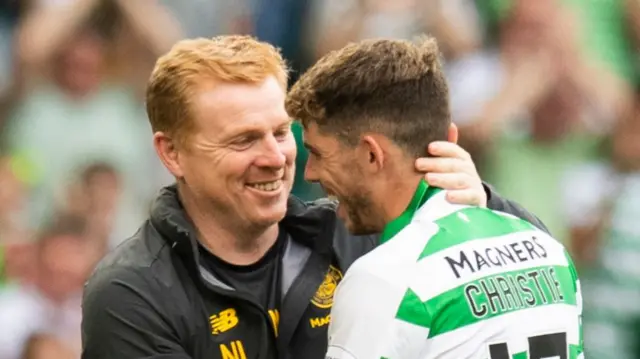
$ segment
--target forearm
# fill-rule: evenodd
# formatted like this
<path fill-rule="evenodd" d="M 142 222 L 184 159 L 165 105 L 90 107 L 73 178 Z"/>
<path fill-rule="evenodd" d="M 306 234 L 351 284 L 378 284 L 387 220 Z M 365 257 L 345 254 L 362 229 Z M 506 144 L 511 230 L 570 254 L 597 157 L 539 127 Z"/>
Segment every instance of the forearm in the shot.
<path fill-rule="evenodd" d="M 520 111 L 532 108 L 549 90 L 556 82 L 556 76 L 548 71 L 548 63 L 539 56 L 535 57 L 527 60 L 523 59 L 519 60 L 511 66 L 512 68 L 505 70 L 505 81 L 499 93 L 490 101 L 484 107 L 479 117 L 488 121 L 497 122 L 505 121 L 517 115 Z M 505 67 L 510 66 L 505 63 Z"/>
<path fill-rule="evenodd" d="M 443 39 L 443 43 L 445 44 L 451 58 L 458 58 L 475 50 L 479 44 L 476 38 L 475 38 L 467 31 L 456 26 L 448 19 L 444 17 L 440 17 L 436 20 L 435 27 L 435 31 L 439 39 Z"/>
<path fill-rule="evenodd" d="M 423 6 L 426 13 L 424 17 L 433 21 L 433 29 L 437 38 L 445 40 L 443 42 L 447 49 L 451 58 L 456 58 L 462 56 L 475 50 L 480 44 L 481 39 L 479 33 L 480 31 L 477 19 L 469 8 L 468 5 L 458 0 L 441 0 L 432 6 L 424 5 Z M 435 13 L 430 16 L 430 12 Z"/>
<path fill-rule="evenodd" d="M 58 5 L 44 6 L 36 7 L 25 19 L 19 26 L 17 39 L 18 43 L 18 52 L 19 60 L 30 66 L 38 66 L 42 65 L 44 61 L 48 60 L 61 45 L 89 16 L 96 6 L 98 2 L 97 0 L 80 0 L 64 6 Z"/>
<path fill-rule="evenodd" d="M 629 86 L 623 79 L 619 78 L 610 71 L 602 66 L 598 66 L 584 58 L 581 58 L 576 65 L 571 67 L 569 79 L 588 104 L 592 104 L 600 117 L 607 118 L 617 118 L 628 108 L 631 103 L 631 92 Z"/>
<path fill-rule="evenodd" d="M 176 20 L 172 17 L 170 13 L 156 2 L 145 0 L 138 0 L 134 1 L 126 0 L 116 0 L 126 19 L 132 27 L 148 45 L 155 55 L 159 55 L 165 52 L 177 41 L 182 37 L 182 31 Z"/>

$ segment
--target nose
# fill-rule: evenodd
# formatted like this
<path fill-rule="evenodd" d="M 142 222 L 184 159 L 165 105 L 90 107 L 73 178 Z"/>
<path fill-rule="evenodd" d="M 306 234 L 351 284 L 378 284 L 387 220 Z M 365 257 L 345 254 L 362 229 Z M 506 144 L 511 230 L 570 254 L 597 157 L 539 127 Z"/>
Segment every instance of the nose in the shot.
<path fill-rule="evenodd" d="M 261 147 L 261 153 L 257 161 L 256 160 L 256 165 L 262 167 L 277 168 L 281 168 L 285 166 L 286 160 L 286 156 L 284 151 L 281 145 L 274 136 L 268 136 L 263 140 L 263 144 Z"/>
<path fill-rule="evenodd" d="M 314 161 L 312 157 L 309 157 L 306 162 L 305 166 L 304 177 L 306 181 L 311 183 L 318 182 L 319 178 L 316 170 L 315 167 Z"/>

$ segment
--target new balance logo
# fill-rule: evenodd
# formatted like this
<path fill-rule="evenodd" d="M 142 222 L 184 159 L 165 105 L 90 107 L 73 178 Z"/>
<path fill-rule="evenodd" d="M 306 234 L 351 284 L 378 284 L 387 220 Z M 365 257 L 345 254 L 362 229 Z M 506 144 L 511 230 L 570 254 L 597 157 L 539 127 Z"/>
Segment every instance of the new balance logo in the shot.
<path fill-rule="evenodd" d="M 230 308 L 225 310 L 224 310 L 217 314 L 210 317 L 210 322 L 213 335 L 217 335 L 225 332 L 233 328 L 238 324 L 239 320 L 236 313 L 236 309 Z"/>

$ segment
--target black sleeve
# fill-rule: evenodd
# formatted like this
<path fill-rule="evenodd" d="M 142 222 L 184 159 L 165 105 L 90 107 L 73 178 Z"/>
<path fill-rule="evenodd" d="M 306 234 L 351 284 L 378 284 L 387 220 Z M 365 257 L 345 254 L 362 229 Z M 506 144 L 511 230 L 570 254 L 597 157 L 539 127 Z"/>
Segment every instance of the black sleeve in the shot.
<path fill-rule="evenodd" d="M 163 301 L 159 290 L 155 289 L 152 280 L 144 277 L 130 268 L 104 268 L 97 271 L 86 285 L 83 299 L 82 342 L 82 359 L 162 359 L 192 359 L 186 353 L 176 335 L 176 330 L 171 325 L 166 312 L 160 306 Z"/>
<path fill-rule="evenodd" d="M 542 230 L 549 233 L 548 229 L 541 220 L 518 204 L 502 197 L 488 184 L 483 182 L 484 187 L 487 195 L 487 207 L 490 209 L 508 213 L 525 220 Z"/>

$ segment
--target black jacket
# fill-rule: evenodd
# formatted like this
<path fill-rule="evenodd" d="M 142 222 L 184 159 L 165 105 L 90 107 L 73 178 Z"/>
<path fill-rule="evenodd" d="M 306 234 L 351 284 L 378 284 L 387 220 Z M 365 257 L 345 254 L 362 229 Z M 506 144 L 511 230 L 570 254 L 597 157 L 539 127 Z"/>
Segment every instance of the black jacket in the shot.
<path fill-rule="evenodd" d="M 172 359 L 252 359 L 256 358 L 303 359 L 324 359 L 327 342 L 327 329 L 334 290 L 342 275 L 355 260 L 377 244 L 377 236 L 354 238 L 336 217 L 334 204 L 324 199 L 307 204 L 294 197 L 289 198 L 287 215 L 281 224 L 290 236 L 284 251 L 281 267 L 282 300 L 278 312 L 267 313 L 248 298 L 223 283 L 201 265 L 193 229 L 178 200 L 175 187 L 166 187 L 153 204 L 150 216 L 136 234 L 104 258 L 86 285 L 83 303 L 83 321 L 82 325 L 83 359 L 131 359 L 135 358 Z M 504 200 L 493 193 L 487 206 L 524 218 L 546 230 L 540 221 L 515 204 Z"/>

